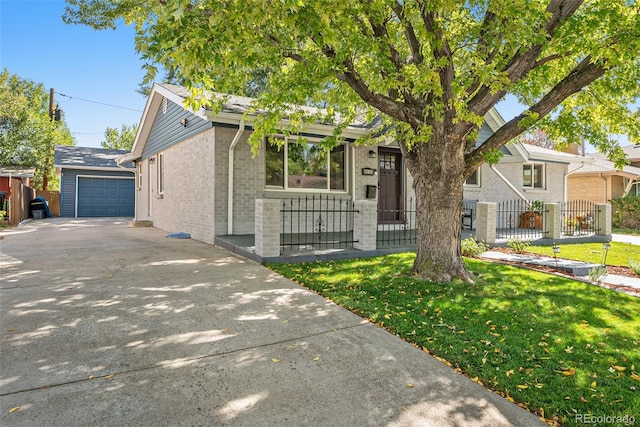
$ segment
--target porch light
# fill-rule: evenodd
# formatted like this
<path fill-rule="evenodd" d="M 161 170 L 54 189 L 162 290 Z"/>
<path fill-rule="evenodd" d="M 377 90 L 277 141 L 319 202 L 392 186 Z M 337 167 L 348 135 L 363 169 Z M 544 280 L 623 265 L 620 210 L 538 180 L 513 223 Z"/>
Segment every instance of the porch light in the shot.
<path fill-rule="evenodd" d="M 603 244 L 603 248 L 605 252 L 604 255 L 603 259 L 602 266 L 606 266 L 606 261 L 608 253 L 609 250 L 611 246 L 609 242 L 604 242 Z"/>
<path fill-rule="evenodd" d="M 558 267 L 557 260 L 557 254 L 560 253 L 560 248 L 557 244 L 553 244 L 552 249 L 553 249 L 554 257 L 556 268 Z"/>
<path fill-rule="evenodd" d="M 373 150 L 369 150 L 369 157 L 373 159 L 375 159 L 377 157 L 377 153 Z"/>
<path fill-rule="evenodd" d="M 180 120 L 180 124 L 184 127 L 186 128 L 188 123 L 188 119 L 187 118 L 183 118 Z"/>

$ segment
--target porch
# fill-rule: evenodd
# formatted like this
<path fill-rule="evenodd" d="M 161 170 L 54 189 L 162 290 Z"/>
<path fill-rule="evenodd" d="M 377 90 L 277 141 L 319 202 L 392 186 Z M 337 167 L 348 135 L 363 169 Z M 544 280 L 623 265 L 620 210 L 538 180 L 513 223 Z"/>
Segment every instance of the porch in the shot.
<path fill-rule="evenodd" d="M 416 250 L 415 208 L 411 199 L 407 201 L 405 210 L 381 210 L 374 199 L 354 201 L 346 198 L 323 196 L 318 197 L 291 199 L 256 199 L 255 234 L 215 236 L 215 244 L 258 262 L 301 262 L 371 256 Z M 529 240 L 535 245 L 550 245 L 561 240 L 565 242 L 609 241 L 611 232 L 611 205 L 600 205 L 571 202 L 563 204 L 545 204 L 523 200 L 505 202 L 498 204 L 464 200 L 461 220 L 462 226 L 461 239 L 473 236 L 494 246 L 506 246 L 510 239 Z"/>

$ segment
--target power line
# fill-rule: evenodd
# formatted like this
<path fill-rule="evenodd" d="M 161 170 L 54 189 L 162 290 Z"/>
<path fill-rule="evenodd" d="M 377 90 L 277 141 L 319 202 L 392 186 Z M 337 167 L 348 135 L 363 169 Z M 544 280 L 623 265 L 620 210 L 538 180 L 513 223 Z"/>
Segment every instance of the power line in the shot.
<path fill-rule="evenodd" d="M 103 105 L 111 107 L 116 108 L 133 111 L 138 112 L 142 112 L 141 110 L 110 104 L 86 99 L 75 97 L 60 93 L 58 93 L 58 95 L 69 98 L 70 99 L 75 99 L 87 102 Z"/>

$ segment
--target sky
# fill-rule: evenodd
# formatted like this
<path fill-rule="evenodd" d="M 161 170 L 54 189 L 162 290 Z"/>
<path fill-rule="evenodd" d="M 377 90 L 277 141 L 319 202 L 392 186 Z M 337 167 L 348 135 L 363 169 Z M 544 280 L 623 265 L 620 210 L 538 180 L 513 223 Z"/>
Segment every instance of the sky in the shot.
<path fill-rule="evenodd" d="M 11 74 L 42 84 L 48 89 L 54 88 L 56 102 L 64 112 L 64 117 L 78 146 L 99 147 L 107 127 L 121 128 L 123 124 L 130 126 L 139 123 L 147 99 L 135 91 L 144 76 L 142 65 L 134 49 L 134 30 L 123 24 L 115 30 L 96 31 L 87 26 L 65 24 L 61 18 L 66 4 L 61 0 L 0 0 L 0 69 L 7 68 Z"/>

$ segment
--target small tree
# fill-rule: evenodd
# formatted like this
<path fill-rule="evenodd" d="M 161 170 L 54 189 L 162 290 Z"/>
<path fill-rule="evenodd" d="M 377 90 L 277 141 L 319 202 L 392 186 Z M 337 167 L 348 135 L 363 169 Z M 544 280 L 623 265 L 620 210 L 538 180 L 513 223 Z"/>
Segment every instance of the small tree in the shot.
<path fill-rule="evenodd" d="M 0 165 L 16 165 L 35 168 L 36 174 L 31 184 L 36 188 L 49 189 L 49 181 L 55 182 L 55 172 L 53 167 L 54 145 L 74 145 L 74 141 L 64 121 L 52 121 L 49 116 L 49 94 L 43 85 L 11 74 L 5 69 L 0 75 Z"/>
<path fill-rule="evenodd" d="M 101 142 L 101 147 L 106 149 L 123 150 L 131 150 L 134 142 L 138 127 L 138 125 L 136 124 L 129 126 L 123 124 L 120 131 L 115 128 L 108 127 L 104 135 L 105 140 Z"/>

